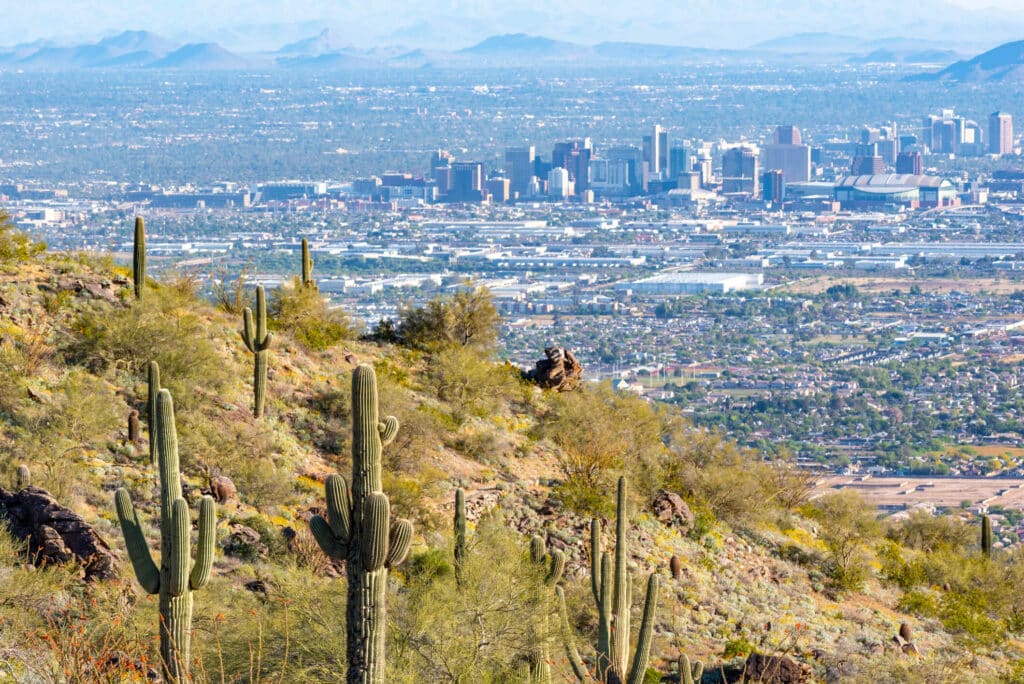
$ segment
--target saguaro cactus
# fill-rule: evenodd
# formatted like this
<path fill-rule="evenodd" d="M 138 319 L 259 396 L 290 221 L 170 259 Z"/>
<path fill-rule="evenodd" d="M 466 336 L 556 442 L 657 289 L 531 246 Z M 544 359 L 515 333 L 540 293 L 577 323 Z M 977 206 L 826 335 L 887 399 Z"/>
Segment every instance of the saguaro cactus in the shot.
<path fill-rule="evenodd" d="M 312 277 L 313 261 L 310 255 L 308 240 L 303 238 L 301 244 L 302 253 L 301 260 L 301 283 L 303 287 L 316 289 L 316 284 Z"/>
<path fill-rule="evenodd" d="M 992 529 L 991 520 L 988 515 L 983 515 L 981 521 L 982 525 L 981 532 L 981 546 L 983 554 L 987 557 L 991 557 L 992 553 Z"/>
<path fill-rule="evenodd" d="M 533 563 L 542 567 L 545 571 L 544 582 L 547 587 L 555 587 L 563 576 L 566 562 L 564 553 L 557 549 L 548 552 L 544 539 L 538 535 L 531 537 L 530 548 L 530 558 Z M 547 644 L 549 636 L 548 631 L 548 619 L 549 605 L 545 596 L 540 638 L 536 640 L 537 645 L 533 653 L 528 657 L 529 667 L 529 684 L 550 684 L 551 678 Z"/>
<path fill-rule="evenodd" d="M 20 491 L 31 485 L 31 472 L 28 466 L 24 464 L 20 464 L 17 468 L 16 472 L 17 486 Z"/>
<path fill-rule="evenodd" d="M 135 218 L 134 234 L 133 257 L 133 276 L 134 294 L 137 300 L 142 298 L 145 285 L 146 271 L 146 260 L 145 227 L 143 218 L 139 216 Z"/>
<path fill-rule="evenodd" d="M 157 400 L 160 389 L 160 371 L 159 366 L 156 361 L 150 361 L 148 367 L 147 421 L 149 441 L 149 451 L 151 464 L 155 465 L 157 460 L 156 443 L 156 430 Z"/>
<path fill-rule="evenodd" d="M 255 316 L 255 324 L 252 310 L 248 307 L 244 310 L 242 338 L 249 352 L 254 355 L 254 379 L 253 386 L 254 396 L 253 413 L 256 418 L 262 417 L 264 410 L 268 361 L 269 354 L 268 350 L 272 340 L 272 336 L 267 329 L 267 320 L 265 292 L 263 286 L 257 286 L 257 310 Z"/>
<path fill-rule="evenodd" d="M 602 684 L 641 684 L 647 667 L 659 586 L 658 576 L 654 573 L 649 576 L 642 618 L 636 647 L 631 661 L 629 661 L 631 581 L 626 569 L 628 549 L 625 503 L 626 479 L 620 478 L 618 484 L 616 522 L 616 544 L 614 567 L 610 554 L 602 549 L 600 520 L 594 519 L 591 526 L 591 588 L 599 614 L 596 656 L 596 678 L 587 670 L 574 645 L 561 590 L 557 590 L 565 635 L 567 653 L 574 672 L 580 683 L 598 681 Z"/>
<path fill-rule="evenodd" d="M 409 552 L 413 525 L 405 519 L 391 520 L 389 500 L 382 490 L 381 477 L 382 448 L 392 441 L 398 431 L 398 420 L 391 415 L 379 421 L 376 379 L 372 366 L 362 365 L 353 371 L 352 386 L 353 427 L 351 492 L 344 478 L 334 473 L 326 481 L 327 518 L 316 516 L 310 520 L 310 529 L 323 551 L 331 558 L 346 560 L 348 595 L 346 620 L 347 638 L 348 684 L 383 684 L 385 677 L 386 602 L 388 570 L 402 563 Z"/>
<path fill-rule="evenodd" d="M 132 409 L 128 414 L 127 429 L 127 441 L 131 444 L 136 444 L 139 440 L 139 433 L 140 429 L 139 424 L 139 414 L 137 410 Z"/>
<path fill-rule="evenodd" d="M 190 544 L 191 526 L 188 506 L 182 495 L 176 432 L 172 399 L 168 389 L 159 391 L 156 417 L 157 447 L 161 487 L 160 540 L 161 553 L 159 568 L 153 561 L 140 521 L 126 489 L 118 488 L 115 498 L 116 508 L 130 559 L 139 583 L 146 592 L 159 595 L 160 633 L 161 654 L 165 679 L 171 682 L 189 682 L 191 621 L 193 602 L 192 592 L 203 587 L 209 579 L 213 560 L 216 517 L 214 500 L 207 495 L 202 498 L 199 510 L 199 533 L 194 563 L 191 562 Z"/>
<path fill-rule="evenodd" d="M 681 654 L 678 661 L 679 671 L 679 680 L 680 684 L 695 684 L 695 682 L 700 682 L 703 676 L 704 666 L 701 661 L 696 661 L 691 665 L 690 661 L 687 655 Z"/>
<path fill-rule="evenodd" d="M 459 487 L 456 492 L 453 526 L 454 530 L 454 570 L 457 584 L 462 585 L 463 571 L 467 553 L 466 511 L 465 506 L 465 491 Z"/>

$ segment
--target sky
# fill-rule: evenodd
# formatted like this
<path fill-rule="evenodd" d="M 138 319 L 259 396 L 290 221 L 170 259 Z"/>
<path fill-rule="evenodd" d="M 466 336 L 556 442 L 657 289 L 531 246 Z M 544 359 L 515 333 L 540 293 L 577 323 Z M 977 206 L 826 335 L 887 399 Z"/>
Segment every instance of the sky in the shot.
<path fill-rule="evenodd" d="M 144 29 L 184 42 L 214 41 L 240 51 L 271 49 L 328 28 L 344 43 L 362 47 L 402 44 L 410 47 L 461 48 L 497 33 L 521 32 L 587 43 L 615 40 L 709 47 L 744 48 L 763 40 L 801 32 L 828 32 L 865 37 L 898 36 L 988 47 L 1009 40 L 1024 39 L 1024 0 L 930 0 L 925 4 L 884 0 L 649 0 L 639 4 L 588 0 L 533 1 L 513 0 L 306 0 L 298 4 L 279 0 L 158 0 L 142 3 L 113 0 L 5 0 L 3 44 L 11 45 L 49 38 L 64 42 L 82 42 L 127 29 Z"/>

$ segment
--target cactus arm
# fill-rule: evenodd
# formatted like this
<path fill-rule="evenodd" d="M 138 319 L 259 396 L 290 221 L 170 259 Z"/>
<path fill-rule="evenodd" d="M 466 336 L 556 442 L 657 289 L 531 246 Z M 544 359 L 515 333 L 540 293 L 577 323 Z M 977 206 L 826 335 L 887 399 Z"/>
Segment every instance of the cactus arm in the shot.
<path fill-rule="evenodd" d="M 564 643 L 567 655 L 574 673 L 579 682 L 582 684 L 593 681 L 593 680 L 581 658 L 572 637 L 572 632 L 569 624 L 563 588 L 558 585 L 555 589 L 558 601 L 558 606 Z"/>
<path fill-rule="evenodd" d="M 388 552 L 385 561 L 385 566 L 389 568 L 397 567 L 403 563 L 407 556 L 411 545 L 412 533 L 412 525 L 410 521 L 403 519 L 396 519 L 391 523 L 391 527 L 389 533 L 389 543 Z"/>
<path fill-rule="evenodd" d="M 268 338 L 267 329 L 267 321 L 265 288 L 261 285 L 257 287 L 256 294 L 257 301 L 256 302 L 257 309 L 255 313 L 256 317 L 255 341 L 259 347 L 263 347 Z"/>
<path fill-rule="evenodd" d="M 382 492 L 371 492 L 364 501 L 363 512 L 363 535 L 361 541 L 362 564 L 367 571 L 372 572 L 382 568 L 387 558 L 390 526 L 390 507 L 388 499 Z"/>
<path fill-rule="evenodd" d="M 598 603 L 599 620 L 598 631 L 597 665 L 599 677 L 603 679 L 612 668 L 611 656 L 612 642 L 611 613 L 611 567 L 612 563 L 610 553 L 603 552 L 601 558 L 602 580 L 600 590 L 600 599 Z"/>
<path fill-rule="evenodd" d="M 695 661 L 692 667 L 692 671 L 691 675 L 693 680 L 699 684 L 703 677 L 704 669 L 704 664 L 700 661 Z"/>
<path fill-rule="evenodd" d="M 351 535 L 351 506 L 348 485 L 343 477 L 333 473 L 326 479 L 326 487 L 327 519 L 334 536 L 338 539 L 347 542 Z"/>
<path fill-rule="evenodd" d="M 547 586 L 554 586 L 560 581 L 564 573 L 566 561 L 565 555 L 561 550 L 555 549 L 550 554 L 550 565 L 544 581 Z"/>
<path fill-rule="evenodd" d="M 693 674 L 688 656 L 684 654 L 680 654 L 678 662 L 679 674 L 679 680 L 680 684 L 694 684 Z"/>
<path fill-rule="evenodd" d="M 156 465 L 157 461 L 156 428 L 157 399 L 160 388 L 160 371 L 159 366 L 156 361 L 150 361 L 148 367 L 147 423 L 149 435 L 150 457 L 151 465 Z"/>
<path fill-rule="evenodd" d="M 627 684 L 643 684 L 644 678 L 648 664 L 653 631 L 653 625 L 657 607 L 659 582 L 657 574 L 652 573 L 648 581 L 646 597 L 637 644 L 632 663 Z"/>
<path fill-rule="evenodd" d="M 243 330 L 240 334 L 243 341 L 247 349 L 251 353 L 256 353 L 257 349 L 257 344 L 253 329 L 254 327 L 252 310 L 247 306 L 243 312 Z"/>
<path fill-rule="evenodd" d="M 312 518 L 309 523 L 310 530 L 318 544 L 327 556 L 336 560 L 342 560 L 346 559 L 348 552 L 348 547 L 346 543 L 338 539 L 334 534 L 328 522 L 321 516 L 317 515 Z"/>
<path fill-rule="evenodd" d="M 534 535 L 530 541 L 530 554 L 531 560 L 535 563 L 539 563 L 543 562 L 546 552 L 546 545 L 543 538 L 538 535 Z"/>
<path fill-rule="evenodd" d="M 169 571 L 170 584 L 168 588 L 169 594 L 173 597 L 180 597 L 188 590 L 190 555 L 190 534 L 191 530 L 190 519 L 187 504 L 181 497 L 173 502 L 171 509 L 171 554 L 167 563 Z"/>
<path fill-rule="evenodd" d="M 602 584 L 601 569 L 601 560 L 602 556 L 601 541 L 601 524 L 597 519 L 593 519 L 591 523 L 591 552 L 590 556 L 591 572 L 591 586 L 595 604 L 599 607 L 601 603 L 601 588 Z"/>
<path fill-rule="evenodd" d="M 159 592 L 160 584 L 160 573 L 153 560 L 134 507 L 127 490 L 122 488 L 117 490 L 115 497 L 116 510 L 125 541 L 129 557 L 139 583 L 148 594 L 155 594 Z"/>
<path fill-rule="evenodd" d="M 392 416 L 387 416 L 378 426 L 382 446 L 386 446 L 391 443 L 396 435 L 399 428 L 399 423 L 396 417 Z"/>
<path fill-rule="evenodd" d="M 215 546 L 216 508 L 213 498 L 205 495 L 200 501 L 199 518 L 199 532 L 195 555 L 195 561 L 189 579 L 189 587 L 194 590 L 202 588 L 208 582 L 211 573 Z"/>

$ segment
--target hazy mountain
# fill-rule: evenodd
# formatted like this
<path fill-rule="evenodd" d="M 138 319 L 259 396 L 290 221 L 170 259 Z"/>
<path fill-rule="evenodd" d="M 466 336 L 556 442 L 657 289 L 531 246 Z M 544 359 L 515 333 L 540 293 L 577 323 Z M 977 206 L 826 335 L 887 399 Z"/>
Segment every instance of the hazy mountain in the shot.
<path fill-rule="evenodd" d="M 862 49 L 865 41 L 860 38 L 823 32 L 814 32 L 812 33 L 800 33 L 775 38 L 754 44 L 751 49 L 764 51 L 797 53 L 820 52 L 834 53 L 841 52 L 855 52 Z"/>
<path fill-rule="evenodd" d="M 324 29 L 319 34 L 285 45 L 276 51 L 279 55 L 286 56 L 309 55 L 320 55 L 343 50 L 346 46 L 342 40 L 328 29 Z"/>
<path fill-rule="evenodd" d="M 216 43 L 199 43 L 185 45 L 162 58 L 147 65 L 151 68 L 170 69 L 220 70 L 241 69 L 252 65 L 251 61 L 232 53 Z"/>
<path fill-rule="evenodd" d="M 57 46 L 50 44 L 33 44 L 18 46 L 10 51 L 0 52 L 0 62 L 15 65 L 20 68 L 52 70 L 133 66 L 140 66 L 161 58 L 176 47 L 174 42 L 147 31 L 124 31 L 94 43 L 68 46 Z"/>
<path fill-rule="evenodd" d="M 957 82 L 998 81 L 1024 81 L 1024 41 L 1015 41 L 998 46 L 971 59 L 959 61 L 933 74 L 927 74 L 918 78 L 930 80 L 941 80 Z"/>
<path fill-rule="evenodd" d="M 275 62 L 282 67 L 295 68 L 336 70 L 341 69 L 361 69 L 382 67 L 382 63 L 378 60 L 371 59 L 365 56 L 347 51 L 340 51 L 313 55 L 303 55 L 292 57 L 279 57 Z"/>
<path fill-rule="evenodd" d="M 98 46 L 106 48 L 123 55 L 132 53 L 147 52 L 158 55 L 165 55 L 179 47 L 179 44 L 169 39 L 151 32 L 142 30 L 127 30 L 97 42 Z"/>
<path fill-rule="evenodd" d="M 522 33 L 516 33 L 491 36 L 473 46 L 456 51 L 456 54 L 478 57 L 511 57 L 517 60 L 574 56 L 586 51 L 585 47 L 572 43 L 552 39 L 540 36 L 533 36 Z"/>
<path fill-rule="evenodd" d="M 885 49 L 879 49 L 864 55 L 855 56 L 848 59 L 848 63 L 855 64 L 890 63 L 931 65 L 946 64 L 958 58 L 959 54 L 955 51 L 934 49 L 930 50 L 908 51 L 901 51 Z"/>

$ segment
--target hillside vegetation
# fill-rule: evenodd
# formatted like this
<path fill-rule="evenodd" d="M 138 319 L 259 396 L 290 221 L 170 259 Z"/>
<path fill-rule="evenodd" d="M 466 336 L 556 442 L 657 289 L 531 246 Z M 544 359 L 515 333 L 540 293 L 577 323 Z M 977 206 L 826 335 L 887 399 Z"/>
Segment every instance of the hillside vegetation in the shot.
<path fill-rule="evenodd" d="M 286 288 L 269 293 L 264 416 L 253 416 L 254 355 L 242 341 L 243 308 L 255 302 L 250 287 L 208 303 L 189 277 L 146 279 L 136 293 L 131 270 L 94 255 L 47 253 L 0 222 L 0 484 L 20 490 L 26 476 L 94 527 L 119 558 L 115 578 L 86 581 L 77 563 L 38 565 L 38 550 L 0 530 L 0 682 L 116 682 L 173 679 L 203 682 L 335 682 L 347 677 L 346 613 L 352 567 L 323 553 L 309 526 L 346 532 L 324 483 L 333 472 L 350 477 L 353 456 L 379 459 L 391 520 L 411 523 L 407 557 L 395 559 L 405 528 L 392 524 L 383 587 L 387 604 L 382 682 L 577 682 L 576 668 L 598 671 L 604 626 L 590 578 L 603 565 L 593 552 L 592 519 L 625 598 L 611 632 L 633 623 L 623 654 L 643 666 L 632 682 L 679 682 L 679 656 L 704 663 L 703 682 L 752 680 L 751 654 L 791 657 L 806 681 L 1023 681 L 1024 561 L 998 539 L 983 553 L 980 520 L 913 514 L 898 523 L 881 521 L 867 504 L 846 492 L 808 502 L 811 480 L 784 461 L 766 461 L 714 433 L 697 430 L 678 412 L 594 383 L 564 394 L 539 389 L 493 357 L 497 322 L 487 291 L 470 288 L 415 309 L 360 339 L 346 316 L 325 308 L 307 272 Z M 113 495 L 124 487 L 155 562 L 161 563 L 161 528 L 161 475 L 150 457 L 148 372 L 154 360 L 173 404 L 182 492 L 194 524 L 207 494 L 219 498 L 212 535 L 212 565 L 208 580 L 192 572 L 191 661 L 178 676 L 161 665 L 161 600 L 143 590 L 137 538 L 130 562 Z M 383 451 L 369 454 L 351 387 L 358 366 L 376 377 Z M 453 527 L 458 489 L 463 490 L 465 531 Z M 203 522 L 192 536 L 198 568 L 204 548 Z M 643 650 L 645 627 L 650 639 L 648 662 L 632 657 Z M 128 435 L 132 411 L 141 418 L 141 433 Z M 251 323 L 259 341 L 259 310 Z M 383 416 L 397 417 L 395 434 Z"/>

